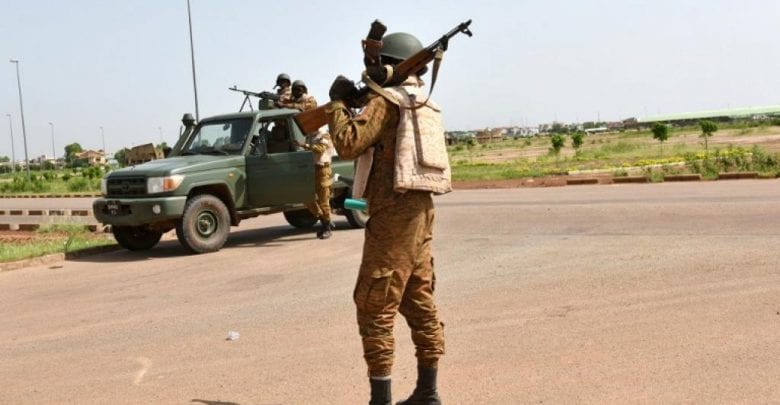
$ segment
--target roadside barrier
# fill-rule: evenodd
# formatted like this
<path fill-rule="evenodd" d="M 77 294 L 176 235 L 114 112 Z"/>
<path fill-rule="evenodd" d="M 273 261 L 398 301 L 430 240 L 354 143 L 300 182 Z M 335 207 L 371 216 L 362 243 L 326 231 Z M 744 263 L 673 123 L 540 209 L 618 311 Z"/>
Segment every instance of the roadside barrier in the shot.
<path fill-rule="evenodd" d="M 93 232 L 101 231 L 106 232 L 106 227 L 96 222 L 92 210 L 84 209 L 4 209 L 0 211 L 0 230 L 21 231 L 33 231 L 38 229 L 43 226 L 63 224 L 74 225 L 81 225 Z"/>

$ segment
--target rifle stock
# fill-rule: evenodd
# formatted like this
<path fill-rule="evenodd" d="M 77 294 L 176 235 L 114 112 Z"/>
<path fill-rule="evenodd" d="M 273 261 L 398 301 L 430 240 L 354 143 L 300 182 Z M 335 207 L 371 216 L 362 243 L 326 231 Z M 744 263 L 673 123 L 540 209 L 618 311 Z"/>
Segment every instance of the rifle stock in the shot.
<path fill-rule="evenodd" d="M 294 119 L 304 134 L 310 134 L 317 131 L 319 128 L 328 123 L 328 115 L 325 113 L 327 108 L 332 105 L 332 101 L 313 109 L 298 113 L 294 117 Z"/>

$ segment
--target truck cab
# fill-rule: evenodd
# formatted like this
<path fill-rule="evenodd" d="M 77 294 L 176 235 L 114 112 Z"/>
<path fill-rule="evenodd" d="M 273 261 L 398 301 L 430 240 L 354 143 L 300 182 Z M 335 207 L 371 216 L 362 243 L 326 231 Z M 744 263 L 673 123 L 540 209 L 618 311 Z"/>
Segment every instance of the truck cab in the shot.
<path fill-rule="evenodd" d="M 103 196 L 93 203 L 94 214 L 98 221 L 111 226 L 114 237 L 121 246 L 130 250 L 143 250 L 153 248 L 165 232 L 175 228 L 178 240 L 191 253 L 204 253 L 219 250 L 225 243 L 231 226 L 237 226 L 242 219 L 281 212 L 293 227 L 311 228 L 317 221 L 303 205 L 315 199 L 314 162 L 312 153 L 297 146 L 306 139 L 293 118 L 298 111 L 290 109 L 269 109 L 228 114 L 206 118 L 196 123 L 185 115 L 185 130 L 167 157 L 111 172 L 101 182 Z M 352 227 L 365 227 L 367 216 L 364 212 L 344 209 L 344 200 L 351 195 L 349 179 L 353 177 L 353 162 L 334 158 L 332 164 L 334 176 L 331 204 L 334 214 L 344 214 Z"/>

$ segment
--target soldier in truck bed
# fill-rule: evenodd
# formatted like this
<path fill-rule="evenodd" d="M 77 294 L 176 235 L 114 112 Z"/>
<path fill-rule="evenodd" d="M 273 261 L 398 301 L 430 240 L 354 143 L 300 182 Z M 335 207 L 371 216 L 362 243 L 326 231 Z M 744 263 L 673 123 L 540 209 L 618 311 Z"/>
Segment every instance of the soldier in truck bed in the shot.
<path fill-rule="evenodd" d="M 317 101 L 313 96 L 309 95 L 306 84 L 301 80 L 297 80 L 292 83 L 291 97 L 285 100 L 280 99 L 277 105 L 284 108 L 293 108 L 302 111 L 306 111 L 312 109 L 317 108 Z"/>
<path fill-rule="evenodd" d="M 279 97 L 277 103 L 286 102 L 290 100 L 292 96 L 291 93 L 291 80 L 288 74 L 284 73 L 280 73 L 277 77 L 276 82 L 274 88 L 277 88 L 276 93 Z"/>

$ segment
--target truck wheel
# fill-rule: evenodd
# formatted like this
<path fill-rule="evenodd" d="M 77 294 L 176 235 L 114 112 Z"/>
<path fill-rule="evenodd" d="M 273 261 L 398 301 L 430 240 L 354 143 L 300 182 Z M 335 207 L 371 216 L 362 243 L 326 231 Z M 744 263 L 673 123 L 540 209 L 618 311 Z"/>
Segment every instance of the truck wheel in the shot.
<path fill-rule="evenodd" d="M 344 214 L 348 222 L 353 228 L 360 229 L 365 228 L 369 218 L 368 212 L 359 210 L 344 209 Z M 348 195 L 352 196 L 351 195 L 351 189 Z"/>
<path fill-rule="evenodd" d="M 147 226 L 112 226 L 111 228 L 113 236 L 120 246 L 131 251 L 148 250 L 155 246 L 161 238 L 162 232 L 156 231 L 151 229 Z"/>
<path fill-rule="evenodd" d="M 296 228 L 300 228 L 304 229 L 313 227 L 317 223 L 318 219 L 311 214 L 306 208 L 302 210 L 286 211 L 282 214 L 284 214 L 285 218 L 289 224 Z"/>
<path fill-rule="evenodd" d="M 176 229 L 177 237 L 182 245 L 193 253 L 204 253 L 217 251 L 222 247 L 227 239 L 231 225 L 229 211 L 223 202 L 215 196 L 206 194 L 193 197 L 187 201 L 181 221 L 177 222 Z"/>

